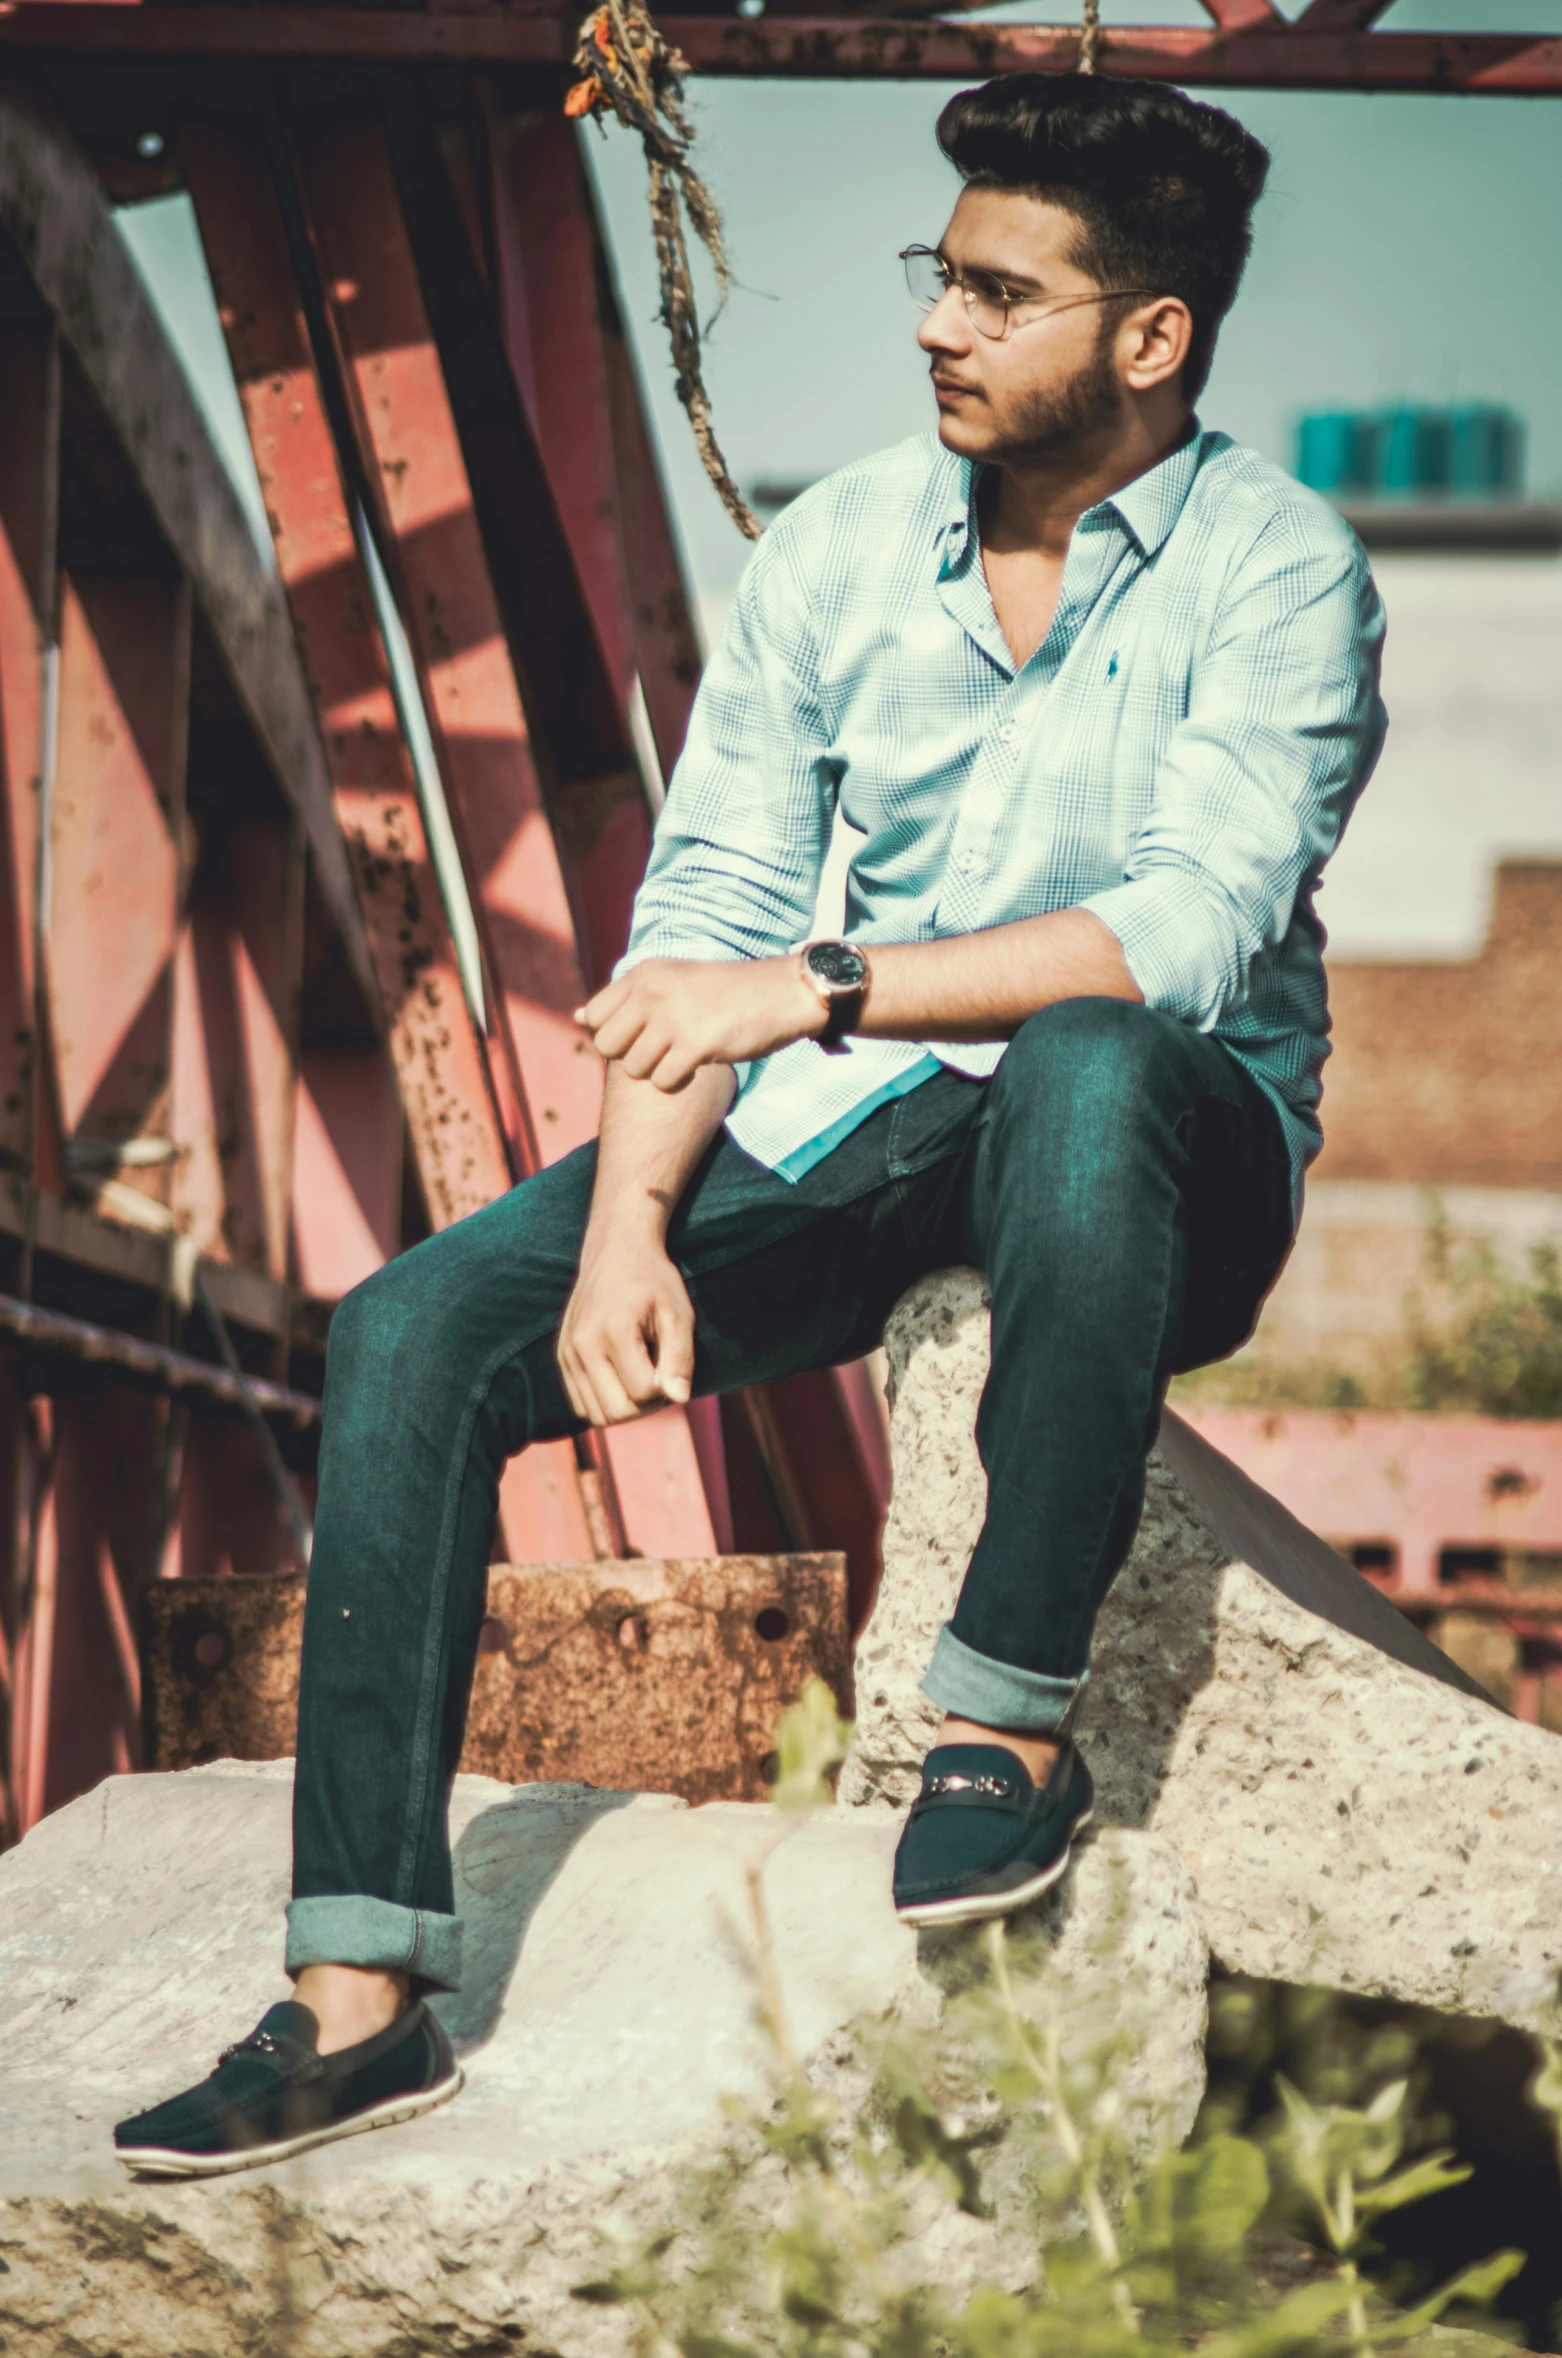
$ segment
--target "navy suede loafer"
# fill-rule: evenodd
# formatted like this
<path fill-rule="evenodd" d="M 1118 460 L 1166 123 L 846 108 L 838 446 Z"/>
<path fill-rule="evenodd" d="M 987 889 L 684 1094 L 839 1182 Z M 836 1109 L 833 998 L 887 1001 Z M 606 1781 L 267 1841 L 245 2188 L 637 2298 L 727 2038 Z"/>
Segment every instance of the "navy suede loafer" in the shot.
<path fill-rule="evenodd" d="M 270 2008 L 255 2030 L 224 2053 L 215 2071 L 198 2086 L 118 2125 L 115 2132 L 116 2158 L 138 2172 L 167 2178 L 221 2174 L 287 2158 L 326 2141 L 414 2118 L 451 2098 L 464 2080 L 443 2027 L 420 2000 L 375 2038 L 323 2057 L 316 2051 L 317 2019 L 307 2007 L 286 2000 Z"/>
<path fill-rule="evenodd" d="M 1072 1743 L 1066 1744 L 1045 1787 L 1037 1789 L 1020 1759 L 1003 1746 L 959 1744 L 934 1748 L 924 1763 L 922 1787 L 901 1836 L 894 1863 L 893 1896 L 899 1918 L 915 1927 L 968 1922 L 1001 1916 L 1044 1894 L 1066 1874 L 1073 1841 L 1093 1816 L 1094 1790 L 1088 1769 Z"/>

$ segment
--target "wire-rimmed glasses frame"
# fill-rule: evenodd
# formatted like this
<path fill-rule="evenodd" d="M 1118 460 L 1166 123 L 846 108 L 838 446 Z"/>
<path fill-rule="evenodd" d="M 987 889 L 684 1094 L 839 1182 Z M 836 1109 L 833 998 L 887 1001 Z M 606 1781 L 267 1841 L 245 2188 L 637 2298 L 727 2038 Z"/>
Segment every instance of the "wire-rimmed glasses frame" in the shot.
<path fill-rule="evenodd" d="M 952 288 L 960 292 L 973 328 L 989 340 L 1004 340 L 1010 333 L 1064 310 L 1090 303 L 1151 298 L 1154 289 L 1100 289 L 1051 298 L 1013 291 L 994 273 L 978 268 L 959 271 L 936 250 L 922 244 L 912 244 L 900 252 L 908 289 L 919 310 L 929 314 Z M 1015 319 L 1014 312 L 1026 306 L 1037 306 L 1028 318 Z"/>

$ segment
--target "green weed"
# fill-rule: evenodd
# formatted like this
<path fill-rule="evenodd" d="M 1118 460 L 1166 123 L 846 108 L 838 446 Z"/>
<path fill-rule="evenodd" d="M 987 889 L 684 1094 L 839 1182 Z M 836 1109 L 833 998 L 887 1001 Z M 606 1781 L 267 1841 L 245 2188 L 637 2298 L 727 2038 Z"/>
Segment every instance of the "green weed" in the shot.
<path fill-rule="evenodd" d="M 769 2059 L 769 2102 L 733 2105 L 721 2151 L 684 2174 L 671 2216 L 652 2237 L 606 2236 L 603 2268 L 576 2296 L 629 2311 L 643 2358 L 1132 2358 L 1197 2349 L 1210 2358 L 1353 2358 L 1414 2343 L 1451 2307 L 1480 2310 L 1524 2264 L 1521 2252 L 1499 2250 L 1400 2314 L 1375 2297 L 1362 2270 L 1376 2222 L 1466 2176 L 1444 2151 L 1415 2151 L 1404 2071 L 1357 2101 L 1322 2101 L 1281 2079 L 1279 2111 L 1249 2134 L 1231 2127 L 1232 2109 L 1209 2104 L 1190 2143 L 1172 2150 L 1134 2073 L 1147 2001 L 1121 1966 L 1110 2012 L 1060 1971 L 1044 1937 L 993 1926 L 934 1945 L 944 2001 L 934 2028 L 863 2024 L 833 2087 L 805 2072 L 788 2028 L 758 1860 L 747 1870 L 756 2012 Z M 781 1725 L 778 1798 L 789 1816 L 824 1801 L 848 1732 L 818 1684 Z M 1312 2247 L 1305 2280 L 1280 2286 L 1264 2255 L 1285 2235 Z M 1544 2095 L 1562 2119 L 1562 2049 L 1552 2049 Z"/>

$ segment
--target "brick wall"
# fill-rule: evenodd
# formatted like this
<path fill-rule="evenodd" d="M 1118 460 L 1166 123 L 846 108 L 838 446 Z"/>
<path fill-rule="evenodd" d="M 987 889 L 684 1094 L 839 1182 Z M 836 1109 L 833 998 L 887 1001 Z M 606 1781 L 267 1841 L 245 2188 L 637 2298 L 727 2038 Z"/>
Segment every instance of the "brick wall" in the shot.
<path fill-rule="evenodd" d="M 1315 1169 L 1318 1180 L 1404 1180 L 1428 1187 L 1459 1186 L 1562 1190 L 1562 860 L 1507 860 L 1497 869 L 1491 925 L 1481 954 L 1466 962 L 1329 961 L 1334 1050 L 1324 1074 L 1324 1151 Z"/>

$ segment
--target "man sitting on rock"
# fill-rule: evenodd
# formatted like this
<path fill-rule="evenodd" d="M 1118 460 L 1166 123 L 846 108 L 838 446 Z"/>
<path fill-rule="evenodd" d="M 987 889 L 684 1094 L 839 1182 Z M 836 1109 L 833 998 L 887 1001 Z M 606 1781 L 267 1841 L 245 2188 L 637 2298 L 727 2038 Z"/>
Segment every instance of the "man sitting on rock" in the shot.
<path fill-rule="evenodd" d="M 1267 154 L 1230 116 L 1163 86 L 1018 74 L 952 100 L 938 135 L 964 186 L 939 244 L 905 249 L 939 429 L 841 471 L 799 498 L 758 547 L 702 686 L 619 971 L 582 1013 L 608 1068 L 601 1138 L 390 1264 L 341 1303 L 332 1328 L 303 1660 L 287 1968 L 297 1987 L 204 2083 L 117 2130 L 125 2161 L 169 2174 L 228 2169 L 429 2109 L 461 2083 L 445 2034 L 421 2000 L 461 1975 L 445 1798 L 460 1755 L 502 1463 L 525 1445 L 865 1354 L 906 1287 L 942 1264 L 978 1263 L 992 1288 L 992 1364 L 978 1423 L 988 1517 L 924 1685 L 946 1715 L 895 1858 L 894 1905 L 912 1926 L 1001 1915 L 1054 1884 L 1091 1809 L 1091 1779 L 1071 1740 L 1098 1606 L 1132 1540 L 1166 1381 L 1239 1345 L 1288 1251 L 1317 1124 L 1327 1018 L 1316 886 L 1380 746 L 1380 607 L 1358 542 L 1326 504 L 1192 414 L 1245 262 Z M 837 810 L 859 831 L 843 939 L 803 950 Z"/>

